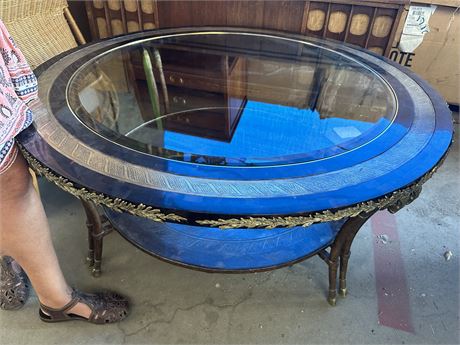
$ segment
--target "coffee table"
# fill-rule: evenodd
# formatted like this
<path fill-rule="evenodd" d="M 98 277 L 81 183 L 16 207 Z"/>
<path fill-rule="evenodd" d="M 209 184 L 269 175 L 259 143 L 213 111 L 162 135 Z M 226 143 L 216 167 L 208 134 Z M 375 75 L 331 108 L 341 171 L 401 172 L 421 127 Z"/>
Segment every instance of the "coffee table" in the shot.
<path fill-rule="evenodd" d="M 88 217 L 89 241 L 89 260 L 95 276 L 101 273 L 102 239 L 113 227 L 125 238 L 148 253 L 169 262 L 207 271 L 230 272 L 252 272 L 287 266 L 317 254 L 329 265 L 329 304 L 336 304 L 338 270 L 340 294 L 346 295 L 346 275 L 351 245 L 358 230 L 378 210 L 397 211 L 418 197 L 424 183 L 442 162 L 453 138 L 451 114 L 442 98 L 426 83 L 411 72 L 384 58 L 360 49 L 330 41 L 277 32 L 234 28 L 186 28 L 145 32 L 113 38 L 83 46 L 53 59 L 38 68 L 40 102 L 33 105 L 35 123 L 19 137 L 23 153 L 35 171 L 82 200 Z M 101 217 L 95 205 L 102 205 L 105 214 Z"/>

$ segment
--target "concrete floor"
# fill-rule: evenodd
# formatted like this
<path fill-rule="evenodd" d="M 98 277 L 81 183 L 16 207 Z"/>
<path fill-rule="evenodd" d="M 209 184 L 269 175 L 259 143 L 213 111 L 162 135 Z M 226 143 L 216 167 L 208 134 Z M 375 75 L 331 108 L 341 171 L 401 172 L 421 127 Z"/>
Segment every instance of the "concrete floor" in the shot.
<path fill-rule="evenodd" d="M 92 279 L 85 264 L 86 232 L 83 211 L 78 201 L 45 181 L 41 181 L 41 193 L 51 225 L 53 237 L 61 264 L 70 284 L 81 289 L 94 290 L 105 288 L 115 289 L 132 299 L 132 314 L 124 321 L 116 325 L 100 326 L 79 322 L 45 324 L 37 318 L 38 303 L 33 295 L 22 310 L 13 312 L 0 312 L 1 344 L 212 344 L 216 343 L 307 344 L 459 344 L 459 254 L 460 206 L 458 125 L 456 125 L 457 140 L 446 162 L 426 185 L 420 197 L 396 215 L 396 229 L 400 241 L 375 236 L 370 222 L 360 231 L 353 246 L 348 279 L 349 293 L 347 299 L 339 299 L 336 307 L 330 307 L 325 300 L 327 285 L 327 266 L 317 257 L 287 268 L 265 273 L 232 275 L 203 273 L 174 266 L 148 256 L 128 243 L 114 232 L 105 239 L 102 277 Z M 406 280 L 398 289 L 406 289 L 409 317 L 413 330 L 405 331 L 382 325 L 381 320 L 385 318 L 380 303 L 392 305 L 393 292 L 378 295 L 385 290 L 388 281 Z M 381 264 L 393 262 L 395 250 L 399 253 L 399 246 L 403 265 L 390 270 L 383 281 L 376 282 L 377 273 L 374 264 L 374 250 L 379 247 Z M 449 261 L 445 259 L 444 253 L 450 250 L 453 254 Z"/>

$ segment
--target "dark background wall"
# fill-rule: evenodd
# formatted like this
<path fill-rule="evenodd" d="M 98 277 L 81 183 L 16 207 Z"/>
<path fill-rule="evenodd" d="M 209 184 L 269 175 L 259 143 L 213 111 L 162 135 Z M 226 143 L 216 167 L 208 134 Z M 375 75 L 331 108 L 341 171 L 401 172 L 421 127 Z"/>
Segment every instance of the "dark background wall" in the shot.
<path fill-rule="evenodd" d="M 85 5 L 85 1 L 79 0 L 68 0 L 69 8 L 86 40 L 89 41 L 91 40 L 91 36 Z"/>

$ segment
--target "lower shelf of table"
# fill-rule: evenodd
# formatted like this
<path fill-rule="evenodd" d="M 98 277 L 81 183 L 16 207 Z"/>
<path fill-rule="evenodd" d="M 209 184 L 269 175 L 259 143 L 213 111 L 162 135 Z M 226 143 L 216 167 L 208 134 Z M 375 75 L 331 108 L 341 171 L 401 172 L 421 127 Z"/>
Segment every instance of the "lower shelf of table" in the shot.
<path fill-rule="evenodd" d="M 315 224 L 308 227 L 299 227 L 276 229 L 237 229 L 225 230 L 172 223 L 161 223 L 127 214 L 105 209 L 106 215 L 116 230 L 129 241 L 146 252 L 164 260 L 193 268 L 208 270 L 227 271 L 261 270 L 275 268 L 295 262 L 314 254 L 332 243 L 344 221 Z"/>

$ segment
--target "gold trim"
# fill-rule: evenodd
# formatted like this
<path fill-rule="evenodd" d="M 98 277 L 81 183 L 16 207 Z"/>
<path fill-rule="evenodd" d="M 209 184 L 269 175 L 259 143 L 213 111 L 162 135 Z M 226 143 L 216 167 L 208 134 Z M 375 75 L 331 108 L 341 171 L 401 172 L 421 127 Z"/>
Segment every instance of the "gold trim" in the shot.
<path fill-rule="evenodd" d="M 187 219 L 181 216 L 172 213 L 164 214 L 158 209 L 142 204 L 143 203 L 136 205 L 127 201 L 117 198 L 114 199 L 101 193 L 91 192 L 84 188 L 78 188 L 74 186 L 74 184 L 64 177 L 56 175 L 48 168 L 44 167 L 39 161 L 34 158 L 20 145 L 19 146 L 23 155 L 32 169 L 39 175 L 43 176 L 48 180 L 67 192 L 83 200 L 92 202 L 97 205 L 104 205 L 118 212 L 126 212 L 134 215 L 143 217 L 157 222 L 172 221 L 177 222 L 186 221 Z"/>
<path fill-rule="evenodd" d="M 381 198 L 362 203 L 333 212 L 329 210 L 324 211 L 305 216 L 271 217 L 257 217 L 208 220 L 197 220 L 196 223 L 207 226 L 218 227 L 221 229 L 256 228 L 271 229 L 279 227 L 293 227 L 298 226 L 307 227 L 315 223 L 341 220 L 342 218 L 354 217 L 367 214 L 373 211 L 378 210 L 388 209 L 389 212 L 394 213 L 398 211 L 410 203 L 418 197 L 422 190 L 422 186 L 436 171 L 441 166 L 445 159 L 449 150 L 445 154 L 435 167 L 423 176 L 417 181 L 407 187 L 401 189 L 393 192 Z"/>
<path fill-rule="evenodd" d="M 198 224 L 221 228 L 222 229 L 249 228 L 259 228 L 272 229 L 278 227 L 293 227 L 298 226 L 307 227 L 315 223 L 340 220 L 344 218 L 354 217 L 371 212 L 377 209 L 381 210 L 386 208 L 390 209 L 401 204 L 400 208 L 414 200 L 421 190 L 422 181 L 404 189 L 392 193 L 388 196 L 379 199 L 358 204 L 354 206 L 339 210 L 335 212 L 328 210 L 305 216 L 273 217 L 274 218 L 261 217 L 239 218 L 211 220 L 196 220 Z"/>
<path fill-rule="evenodd" d="M 443 163 L 449 150 L 445 154 L 435 167 L 415 182 L 407 187 L 393 192 L 381 198 L 361 203 L 333 212 L 329 210 L 303 216 L 253 217 L 210 220 L 196 220 L 195 222 L 202 226 L 217 227 L 221 229 L 238 229 L 242 228 L 253 229 L 273 229 L 279 227 L 293 227 L 298 226 L 307 227 L 315 223 L 323 222 L 336 221 L 346 218 L 359 216 L 377 210 L 388 209 L 391 213 L 395 213 L 418 197 L 422 189 L 422 185 L 430 178 Z M 172 213 L 164 214 L 158 209 L 142 204 L 135 205 L 119 198 L 113 199 L 103 194 L 88 191 L 84 188 L 79 189 L 64 177 L 55 175 L 50 169 L 45 167 L 28 153 L 20 144 L 19 146 L 29 165 L 37 174 L 43 176 L 65 191 L 81 199 L 105 206 L 119 212 L 125 212 L 159 222 L 170 221 L 176 222 L 187 221 L 187 218 Z"/>

